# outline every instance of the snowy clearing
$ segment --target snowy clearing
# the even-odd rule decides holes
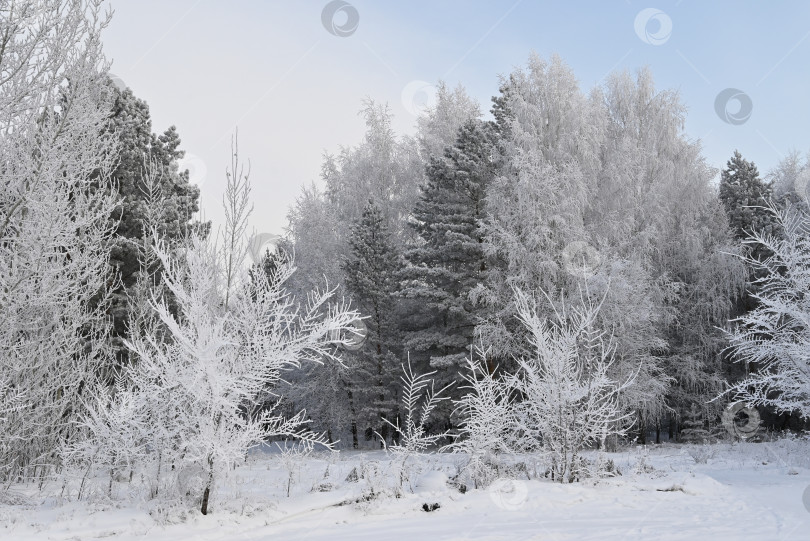
[[[414,488],[399,499],[386,490],[388,459],[383,452],[342,452],[335,456],[315,455],[293,468],[289,499],[286,494],[289,471],[276,453],[257,453],[225,479],[215,494],[213,513],[205,516],[187,506],[153,500],[136,505],[125,503],[129,485],[115,482],[112,500],[106,496],[107,481],[99,479],[87,501],[67,501],[57,496],[61,487],[51,483],[40,494],[35,487],[15,487],[19,505],[0,505],[0,538],[19,540],[149,539],[154,541],[191,540],[329,539],[334,541],[366,539],[507,540],[618,539],[806,540],[810,524],[810,512],[802,501],[805,490],[810,486],[810,446],[807,441],[782,440],[769,443],[719,444],[708,446],[666,444],[634,448],[610,455],[623,475],[594,482],[563,484],[535,479],[532,460],[525,460],[531,479],[501,480],[485,490],[471,490],[463,494],[444,482],[455,473],[457,455],[429,455],[422,457]],[[369,474],[355,482],[345,480],[355,467]],[[422,509],[437,503],[441,506],[430,513]],[[381,495],[363,502],[371,490]]]

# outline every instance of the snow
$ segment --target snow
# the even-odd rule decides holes
[[[695,446],[667,444],[631,448],[609,455],[623,475],[604,480],[567,484],[553,483],[544,479],[500,479],[484,490],[458,491],[445,483],[457,469],[459,456],[446,454],[419,456],[420,473],[414,476],[414,488],[398,498],[386,486],[390,459],[381,451],[343,451],[339,455],[313,454],[292,469],[293,483],[289,499],[285,494],[290,471],[275,452],[258,452],[224,478],[215,493],[212,512],[205,517],[190,506],[157,500],[133,502],[129,484],[115,482],[112,499],[106,496],[107,479],[99,479],[89,498],[79,502],[59,498],[61,483],[47,484],[41,492],[31,486],[12,486],[12,493],[28,504],[0,505],[0,539],[18,541],[41,540],[81,540],[105,538],[158,541],[191,540],[209,541],[282,539],[333,540],[393,539],[480,540],[654,539],[659,540],[807,540],[810,516],[802,497],[810,485],[810,441],[782,440],[765,443],[716,444],[697,452]],[[344,479],[353,468],[369,474],[355,483]],[[527,469],[534,478],[534,460],[526,455]],[[693,456],[709,455],[706,465],[697,463]],[[437,509],[425,513],[423,505],[440,504]],[[380,496],[370,499],[362,497],[372,489]],[[312,491],[318,484],[332,490]]]

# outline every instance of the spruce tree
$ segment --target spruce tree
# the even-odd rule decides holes
[[[402,319],[405,349],[420,371],[438,370],[436,383],[439,387],[461,380],[458,371],[470,354],[476,320],[476,308],[470,297],[471,292],[482,280],[487,268],[482,246],[485,190],[497,171],[494,158],[494,131],[491,124],[471,120],[460,128],[456,144],[446,149],[443,159],[433,159],[427,169],[427,181],[411,216],[411,225],[415,228],[419,242],[404,254],[409,265],[403,270],[400,294],[408,313]]]
[[[719,196],[725,209],[731,229],[736,238],[740,240],[746,239],[752,231],[772,233],[773,225],[772,215],[767,210],[768,201],[771,197],[771,187],[760,179],[758,170],[755,164],[744,159],[736,149],[734,154],[721,173]]]
[[[395,320],[395,296],[397,288],[396,274],[400,267],[400,257],[396,250],[381,209],[370,199],[360,219],[351,230],[349,241],[351,252],[343,267],[346,288],[355,307],[366,319],[367,336],[361,348],[353,353],[353,369],[351,379],[351,391],[357,417],[352,427],[355,432],[358,423],[370,433],[376,431],[386,439],[388,432],[382,418],[396,418],[397,399],[396,394],[399,369]]]

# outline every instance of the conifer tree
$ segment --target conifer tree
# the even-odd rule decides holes
[[[752,231],[759,231],[767,233],[773,233],[773,222],[772,215],[767,209],[768,201],[771,197],[771,187],[760,178],[758,170],[755,164],[743,158],[736,149],[734,154],[721,173],[719,196],[725,209],[731,229],[736,238],[740,240],[746,239]]]
[[[354,369],[352,376],[353,397],[358,401],[357,414],[364,427],[377,432],[385,438],[388,433],[387,426],[381,418],[395,418],[397,378],[399,364],[395,320],[396,274],[400,266],[400,257],[395,248],[381,211],[373,201],[369,200],[360,220],[351,231],[349,242],[352,251],[343,268],[346,279],[345,285],[355,307],[365,319],[367,337],[361,348],[353,353]]]
[[[486,187],[495,175],[496,162],[493,158],[493,130],[490,124],[471,120],[460,129],[455,145],[446,149],[443,159],[433,159],[427,169],[427,181],[412,214],[412,224],[419,237],[419,243],[405,252],[409,265],[403,270],[400,294],[407,308],[407,316],[403,317],[404,347],[421,371],[438,370],[437,385],[443,386],[460,380],[458,372],[470,352],[477,312],[469,294],[482,280],[487,268],[482,248],[483,236],[481,221],[484,216],[484,199]]]
[[[152,132],[152,124],[148,104],[134,95],[131,89],[119,90],[111,84],[115,97],[108,128],[118,139],[120,146],[119,161],[112,175],[120,200],[110,218],[116,225],[112,246],[110,264],[118,274],[119,280],[114,289],[110,311],[113,323],[112,342],[120,362],[128,355],[122,341],[127,337],[131,308],[130,294],[142,270],[139,258],[144,241],[153,232],[147,231],[147,214],[151,216],[157,235],[165,241],[173,244],[188,234],[193,223],[192,216],[198,211],[199,187],[189,183],[188,171],[178,171],[177,161],[185,155],[180,148],[181,141],[174,125],[158,135]],[[156,196],[160,202],[156,217],[154,205]],[[149,272],[159,272],[159,269],[143,269]]]
[[[778,234],[779,227],[770,208],[773,198],[772,185],[761,180],[756,165],[743,158],[737,149],[722,172],[719,189],[719,198],[723,205],[732,234],[748,252],[747,257],[754,261],[763,261],[773,255],[764,244],[746,242],[750,235],[757,234],[771,235]],[[763,276],[762,268],[749,262],[747,292],[739,296],[733,306],[732,313],[734,317],[743,317],[757,307],[758,303],[756,299]],[[725,375],[730,381],[738,380],[745,376],[746,372],[741,365],[732,363],[730,359],[726,358]]]

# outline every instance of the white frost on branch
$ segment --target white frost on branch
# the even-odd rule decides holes
[[[132,337],[125,343],[133,354],[133,364],[126,368],[127,389],[119,391],[117,407],[135,403],[139,417],[101,416],[97,412],[86,420],[95,437],[77,455],[95,461],[93,445],[107,446],[119,443],[112,430],[136,431],[158,465],[158,477],[162,464],[203,471],[201,509],[205,515],[216,477],[243,458],[248,449],[270,437],[281,437],[330,446],[321,435],[308,431],[305,411],[289,417],[266,405],[285,369],[298,368],[302,362],[339,362],[336,346],[348,344],[351,323],[359,316],[344,303],[330,305],[333,291],[312,291],[302,309],[283,287],[294,271],[291,259],[280,259],[272,280],[258,266],[248,272],[244,264],[245,228],[250,186],[235,158],[225,198],[229,209],[221,247],[194,232],[183,247],[173,250],[160,242],[153,248],[163,268],[162,281],[172,295],[175,307],[157,293],[149,301],[159,324],[133,329]],[[108,407],[102,400],[97,407],[102,410]]]
[[[16,1],[0,0],[0,173],[0,380],[14,392],[0,396],[0,410],[5,410],[0,421],[0,479],[12,476],[43,476],[60,464],[59,447],[76,439],[83,392],[103,368],[107,352],[105,344],[109,287],[112,283],[108,266],[110,242],[116,224],[110,219],[117,202],[110,176],[116,157],[117,145],[113,134],[107,129],[114,91],[106,76],[107,64],[101,49],[100,34],[110,21],[100,0],[28,0]],[[23,395],[26,402],[9,408],[8,396]]]
[[[539,317],[534,301],[516,289],[515,300],[520,320],[528,331],[533,354],[519,359],[520,371],[515,375],[513,384],[524,399],[516,405],[517,446],[527,450],[540,450],[548,456],[551,479],[560,482],[572,482],[587,472],[581,454],[583,450],[596,444],[603,444],[609,435],[624,433],[627,416],[622,411],[619,400],[621,392],[632,383],[632,379],[619,383],[609,377],[613,359],[614,346],[611,338],[595,328],[595,322],[600,306],[586,302],[583,308],[566,309],[565,304],[555,313],[556,321],[549,322]]]
[[[490,370],[486,363],[489,352],[478,348],[478,360],[471,357],[467,359],[468,372],[462,375],[465,385],[466,392],[461,399],[454,401],[455,407],[454,414],[460,415],[461,421],[456,440],[443,449],[453,452],[465,454],[468,458],[462,473],[467,474],[477,489],[486,486],[498,476],[498,468],[501,466],[499,456],[513,451],[511,443],[513,439],[512,435],[515,428],[515,405],[508,375],[503,379],[495,375],[496,369]]]
[[[405,482],[410,482],[411,476],[408,460],[418,454],[427,452],[443,438],[447,437],[447,432],[429,432],[428,425],[431,415],[438,404],[448,398],[442,394],[450,388],[450,384],[436,391],[432,377],[437,372],[433,371],[423,374],[414,374],[409,359],[407,366],[403,364],[402,387],[402,397],[401,401],[404,412],[404,423],[397,419],[394,423],[384,417],[383,421],[393,428],[395,432],[394,439],[397,443],[387,446],[386,450],[392,452],[394,456],[394,462],[399,473],[400,489]],[[386,441],[380,436],[382,442]]]
[[[796,412],[805,418],[810,417],[810,217],[805,209],[789,204],[786,209],[769,208],[783,232],[781,236],[753,231],[745,243],[751,246],[759,246],[772,254],[760,262],[749,255],[745,260],[762,276],[755,281],[759,291],[752,296],[758,301],[757,307],[736,320],[737,325],[729,336],[738,360],[753,368],[755,372],[726,391],[736,399],[751,405],[770,406],[781,412]]]

